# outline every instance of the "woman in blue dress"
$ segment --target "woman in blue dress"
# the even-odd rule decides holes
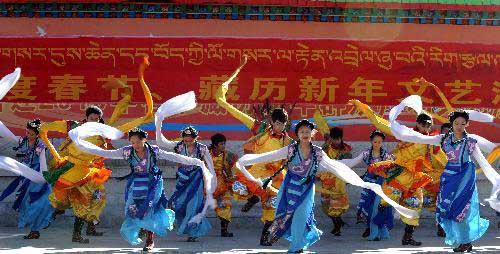
[[[12,209],[19,211],[18,224],[19,228],[30,227],[30,233],[23,238],[25,239],[38,239],[40,236],[40,230],[49,226],[53,219],[54,208],[50,204],[48,197],[51,191],[50,186],[46,183],[35,183],[22,176],[17,176],[0,195],[0,201],[16,191],[16,198]],[[18,146],[14,148],[21,163],[29,167],[33,170],[39,172],[47,170],[46,157],[46,148],[42,141],[38,139],[39,129],[42,122],[38,119],[27,122],[25,137],[15,137],[1,122],[4,137],[12,141],[18,142]]]
[[[358,207],[358,220],[366,221],[367,227],[362,236],[371,241],[385,240],[389,238],[389,232],[393,226],[393,209],[389,206],[380,206],[380,197],[376,195],[377,194],[367,188],[362,190]],[[364,150],[360,155],[352,159],[344,159],[339,161],[351,168],[363,163],[365,166],[369,166],[377,162],[389,160],[394,160],[394,156],[383,148],[382,145],[386,135],[380,131],[376,130],[370,134],[370,141],[372,145],[369,149]],[[384,178],[368,171],[361,177],[365,181],[382,185],[384,181]]]
[[[205,235],[212,229],[208,219],[204,218],[193,224],[194,216],[203,212],[210,203],[216,203],[212,200],[207,202],[204,189],[202,169],[198,166],[180,164],[177,171],[176,178],[176,183],[175,190],[170,199],[171,204],[176,214],[176,225],[178,235],[188,235],[187,242],[195,242],[200,237]],[[201,143],[197,140],[198,132],[194,127],[189,126],[181,131],[182,140],[178,142],[172,141],[165,139],[157,139],[158,145],[167,149],[173,149],[175,153],[190,157],[199,159],[205,162],[209,170],[215,175],[212,157],[207,146]]]
[[[419,96],[410,96],[401,102],[401,104],[393,108],[390,113],[391,129],[397,139],[404,141],[425,144],[440,145],[449,160],[441,177],[440,190],[437,202],[436,217],[438,222],[446,234],[445,243],[449,245],[458,244],[458,247],[454,248],[454,252],[472,252],[472,242],[478,240],[486,231],[489,225],[489,221],[480,217],[475,168],[472,158],[476,160],[487,177],[493,184],[494,188],[488,201],[492,207],[498,207],[499,200],[496,196],[500,187],[500,176],[491,166],[480,151],[479,136],[467,133],[466,128],[469,124],[470,117],[468,112],[460,110],[452,112],[448,118],[453,127],[448,133],[437,136],[426,136],[416,132],[409,128],[401,125],[395,120],[406,106],[413,108],[419,114],[422,110],[422,103]],[[472,111],[479,118],[484,118],[484,114]]]
[[[87,123],[70,132],[70,136],[80,149],[86,152],[94,154],[104,158],[125,159],[129,164],[131,168],[131,172],[127,177],[128,179],[125,191],[125,219],[121,227],[120,231],[123,238],[132,245],[136,245],[141,243],[140,234],[141,230],[145,231],[147,238],[143,251],[151,251],[154,246],[154,235],[165,236],[168,230],[172,230],[175,217],[175,212],[167,208],[168,201],[164,193],[162,172],[157,165],[158,160],[163,159],[186,165],[194,165],[199,166],[205,178],[211,181],[212,176],[205,167],[202,161],[198,159],[163,151],[156,146],[150,145],[147,141],[147,133],[140,129],[136,128],[132,130],[127,134],[131,145],[115,150],[104,150],[82,139],[92,135],[101,135],[109,138],[109,132],[121,133],[116,129],[99,123]]]
[[[296,125],[295,132],[299,140],[279,150],[261,154],[248,154],[239,159],[236,165],[246,177],[264,187],[268,187],[272,177],[263,181],[255,179],[244,167],[257,163],[262,163],[281,160],[286,160],[283,167],[273,175],[279,174],[283,169],[287,168],[286,176],[279,191],[275,219],[269,229],[266,241],[272,243],[283,237],[290,241],[289,252],[294,253],[300,253],[320,239],[322,233],[316,226],[316,222],[314,218],[314,180],[318,171],[323,170],[334,174],[345,182],[365,188],[371,189],[399,211],[406,216],[415,217],[416,213],[397,204],[383,193],[380,185],[363,181],[357,174],[345,165],[337,161],[332,160],[323,152],[321,148],[312,144],[311,140],[314,128],[314,124],[304,119]]]

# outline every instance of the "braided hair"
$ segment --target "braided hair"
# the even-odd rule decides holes
[[[469,115],[466,111],[462,110],[458,110],[451,112],[449,115],[449,122],[451,126],[450,126],[449,130],[446,134],[442,136],[440,144],[442,148],[444,144],[444,142],[453,132],[453,123],[457,118],[461,117],[465,119],[467,123],[469,120]]]
[[[371,141],[376,137],[378,136],[382,138],[382,140],[385,140],[386,137],[384,133],[378,130],[375,130],[371,132],[370,137],[370,141]],[[366,164],[371,164],[373,160],[373,144],[370,148]],[[385,151],[382,146],[380,149],[380,158],[382,158],[382,160],[385,156]]]
[[[148,135],[145,131],[139,128],[134,128],[128,132],[128,140],[129,138],[129,141],[132,136],[136,136],[140,139],[146,139]]]
[[[40,119],[34,119],[27,122],[26,127],[27,129],[32,130],[38,135],[40,131],[41,121]]]

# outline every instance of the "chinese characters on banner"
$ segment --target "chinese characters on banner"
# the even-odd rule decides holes
[[[76,103],[116,103],[127,88],[134,91],[133,103],[143,103],[142,94],[139,89],[137,69],[143,57],[148,56],[151,65],[146,71],[145,78],[153,93],[155,102],[159,103],[173,96],[192,90],[196,92],[202,116],[226,114],[214,103],[214,96],[217,89],[238,66],[243,55],[249,55],[248,63],[231,85],[227,95],[227,100],[251,113],[253,104],[263,103],[267,99],[276,104],[297,104],[296,117],[311,117],[315,109],[321,109],[325,115],[353,114],[351,107],[345,105],[349,99],[357,99],[373,106],[387,107],[397,104],[399,100],[411,94],[421,95],[425,106],[443,107],[443,103],[431,87],[414,83],[415,78],[423,77],[439,86],[454,107],[474,108],[497,115],[500,101],[500,47],[493,45],[459,43],[393,42],[370,41],[250,39],[167,38],[4,38],[0,43],[0,73],[4,75],[11,72],[16,67],[21,67],[23,75],[15,87],[8,93],[2,102],[19,103],[45,103],[62,105]],[[109,85],[117,78],[129,88]]]

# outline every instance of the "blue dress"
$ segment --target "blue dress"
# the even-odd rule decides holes
[[[274,220],[269,230],[270,234],[270,239],[276,240],[284,236],[290,242],[289,251],[294,252],[307,248],[319,240],[323,232],[316,227],[316,221],[314,217],[314,202],[315,186],[314,181],[318,166],[322,158],[322,148],[313,145],[309,158],[305,158],[300,154],[300,150],[297,143],[293,143],[287,147],[289,148],[288,169],[286,175],[280,187],[277,199],[277,207]]]
[[[193,217],[202,211],[205,203],[204,187],[203,176],[201,167],[189,165],[180,165],[176,174],[176,183],[175,190],[170,199],[176,216],[177,235],[186,235],[197,238],[206,235],[211,230],[211,226],[207,218],[205,216],[199,224],[189,223],[189,222]],[[203,155],[207,153],[208,149],[206,146],[198,142],[195,142],[195,148],[190,154],[183,142],[179,142],[174,149],[176,153],[190,157],[197,158],[203,161]]]
[[[0,196],[0,201],[1,201],[12,193],[20,186],[20,187],[17,191],[17,197],[12,208],[19,211],[18,228],[29,227],[31,231],[38,231],[49,226],[53,219],[54,208],[51,205],[47,196],[52,192],[48,183],[35,183],[21,176],[19,176],[10,183]],[[32,169],[39,172],[40,170],[40,157],[41,153],[45,153],[45,146],[41,141],[37,139],[32,147],[30,146],[27,136],[19,141],[19,145],[16,149],[21,162]]]
[[[440,192],[438,196],[436,215],[437,220],[446,233],[445,243],[449,245],[458,244],[466,244],[479,239],[486,231],[489,225],[489,221],[480,217],[479,212],[479,206],[476,180],[475,165],[471,160],[471,156],[475,148],[477,141],[466,134],[461,140],[456,140],[454,134],[452,133],[445,137],[442,143],[442,149],[447,154],[448,162],[442,175],[441,174]]]
[[[387,206],[379,207],[381,199],[376,193],[368,189],[363,189],[361,193],[360,200],[358,206],[358,213],[365,217],[367,220],[367,226],[370,230],[370,235],[368,236],[368,240],[373,240],[377,238],[381,240],[390,239],[389,231],[393,228],[394,212],[393,207]],[[391,154],[386,152],[385,149],[381,148],[380,157],[374,158],[371,154],[371,149],[363,151],[363,162],[368,166],[377,162],[395,159]],[[367,171],[362,178],[365,182],[370,182],[382,185],[384,181],[384,178],[375,174],[371,173]]]
[[[162,174],[161,170],[157,166],[158,147],[147,144],[146,155],[144,159],[139,158],[132,146],[123,147],[123,158],[129,162],[132,172],[128,179],[125,191],[125,219],[121,227],[120,232],[123,238],[132,245],[140,244],[142,241],[139,237],[140,230],[143,229],[150,231],[159,236],[166,236],[168,230],[172,230],[175,217],[174,211],[166,208],[168,202],[164,193]]]

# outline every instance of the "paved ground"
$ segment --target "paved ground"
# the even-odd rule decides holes
[[[21,236],[27,232],[13,227],[6,227],[0,228],[0,253],[141,253],[141,246],[132,247],[122,240],[117,227],[100,229],[106,232],[104,237],[92,237],[89,245],[70,243],[72,225],[65,223],[56,223],[52,227],[42,232],[41,238],[37,240],[24,240]],[[309,249],[308,253],[353,253],[357,254],[384,253],[406,254],[419,253],[452,253],[451,247],[444,244],[443,239],[435,236],[435,231],[432,220],[425,220],[422,227],[415,234],[416,239],[424,242],[422,248],[402,247],[400,240],[403,233],[403,228],[400,222],[396,222],[396,227],[391,231],[392,239],[387,241],[377,242],[369,242],[359,236],[363,230],[362,225],[350,225],[346,227],[343,236],[335,237],[329,233],[331,225],[319,225],[325,231],[321,240]],[[157,238],[155,252],[162,253],[286,253],[288,242],[282,239],[275,246],[267,248],[258,245],[258,238],[260,234],[260,228],[251,228],[255,225],[260,226],[257,220],[246,220],[242,219],[234,224],[232,230],[235,234],[235,238],[222,238],[218,236],[219,229],[218,224],[215,220],[211,219],[215,226],[210,235],[201,238],[199,242],[193,243],[185,243],[185,237],[180,237],[173,233],[164,238]],[[475,243],[474,253],[500,253],[500,230],[496,227],[497,221],[493,222],[485,236]]]

